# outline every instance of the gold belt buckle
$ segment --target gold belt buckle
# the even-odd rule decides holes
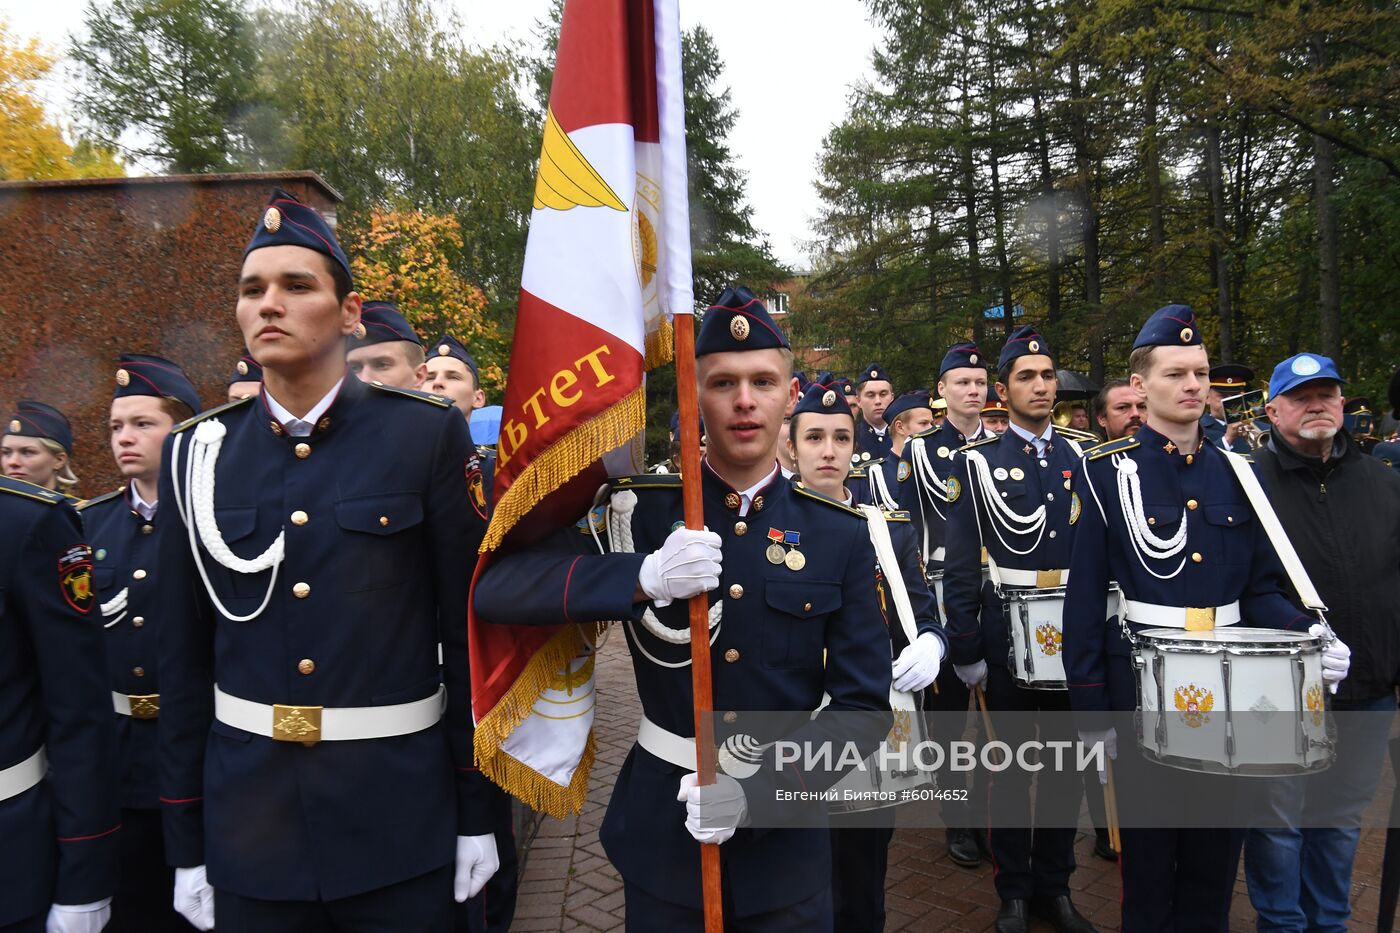
[[[1186,607],[1185,631],[1209,631],[1215,629],[1215,608],[1202,608]]]
[[[1061,586],[1062,571],[1057,569],[1055,570],[1036,570],[1036,587],[1041,589],[1048,588],[1056,588]]]
[[[308,746],[316,744],[321,738],[321,723],[323,706],[300,706],[273,704],[273,739],[278,741],[293,742],[300,742]]]
[[[128,695],[131,718],[145,720],[154,719],[158,717],[160,706],[158,693],[149,695]]]
[[[986,547],[981,547],[980,560],[981,565],[985,567],[989,561],[989,555]]]

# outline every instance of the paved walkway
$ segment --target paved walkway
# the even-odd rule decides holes
[[[604,854],[597,834],[615,777],[634,739],[640,711],[625,641],[617,631],[606,643],[596,667],[600,700],[595,731],[599,748],[584,810],[578,817],[557,821],[544,816],[530,848],[522,880],[514,931],[622,931],[625,916],[622,882]],[[942,829],[902,829],[897,831],[890,850],[886,900],[889,931],[992,931],[998,902],[987,865],[975,872],[956,867],[945,857]],[[1093,857],[1091,833],[1081,833],[1075,850],[1079,867],[1071,877],[1076,906],[1104,932],[1119,930],[1119,882],[1117,866]],[[1353,930],[1375,930],[1384,831],[1367,829],[1363,834],[1353,885]],[[1252,931],[1255,926],[1241,877],[1231,919],[1231,931]],[[1049,925],[1036,925],[1036,930],[1050,930]],[[1380,797],[1389,801],[1388,788]],[[1386,788],[1391,785],[1387,765]]]

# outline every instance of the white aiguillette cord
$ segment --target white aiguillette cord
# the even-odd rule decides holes
[[[914,614],[888,528],[885,517],[879,508],[869,505],[857,506],[868,520],[870,538],[875,550],[878,561],[885,572],[885,577],[890,587],[898,619],[909,644],[913,644],[918,635],[914,620]]]
[[[1315,612],[1327,632],[1328,640],[1335,640],[1336,636],[1325,618],[1326,607],[1315,588],[1257,477],[1243,456],[1222,450],[1281,561],[1290,581],[1306,608]]]

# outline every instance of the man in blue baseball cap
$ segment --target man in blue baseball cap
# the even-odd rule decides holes
[[[1266,410],[1273,429],[1267,444],[1252,456],[1273,506],[1309,577],[1328,609],[1327,620],[1342,641],[1353,648],[1351,669],[1329,704],[1334,714],[1336,760],[1324,775],[1270,780],[1261,790],[1268,815],[1259,823],[1273,828],[1249,829],[1245,842],[1245,875],[1260,930],[1338,930],[1347,928],[1350,912],[1351,870],[1359,839],[1359,815],[1374,795],[1380,776],[1400,678],[1400,609],[1393,597],[1400,588],[1400,475],[1360,449],[1344,422],[1343,380],[1332,358],[1304,351],[1281,361],[1272,373]]]

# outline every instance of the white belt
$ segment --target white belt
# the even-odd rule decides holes
[[[1238,600],[1222,607],[1197,608],[1165,606],[1124,599],[1124,613],[1128,621],[1144,626],[1175,628],[1189,630],[1206,630],[1233,625],[1242,621]]]
[[[131,717],[135,719],[153,719],[158,718],[159,708],[159,694],[143,695],[127,695],[113,691],[111,695],[114,710],[117,714]]]
[[[929,555],[929,560],[934,561],[945,561],[946,547],[938,547]]]
[[[42,745],[35,753],[19,763],[0,771],[0,801],[8,800],[29,790],[41,782],[46,774],[47,764],[45,750]]]
[[[341,741],[385,738],[422,731],[436,723],[442,717],[446,699],[444,686],[429,697],[406,703],[371,707],[337,708],[257,703],[227,694],[215,685],[215,718],[229,726],[276,740],[309,744],[319,741]]]
[[[639,725],[637,743],[645,750],[655,757],[692,772],[697,771],[695,739],[680,736],[665,729],[643,716]]]
[[[1067,585],[1070,571],[1066,569],[1052,570],[1023,570],[1008,568],[998,565],[997,573],[1003,585],[1044,589]]]

